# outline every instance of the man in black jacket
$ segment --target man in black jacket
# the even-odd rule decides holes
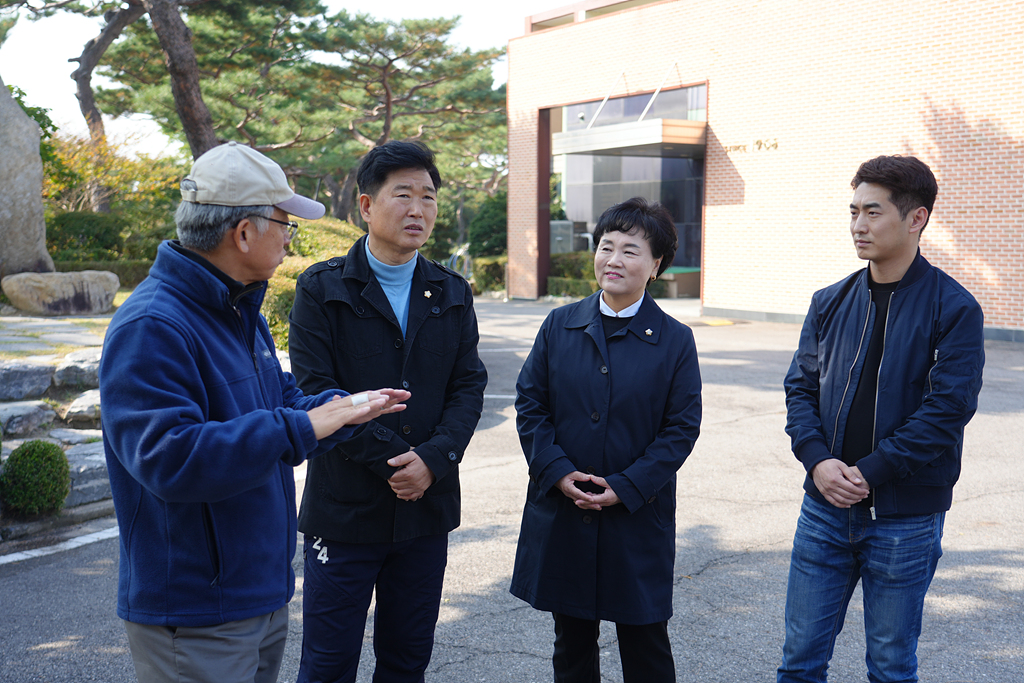
[[[330,453],[310,463],[299,518],[299,530],[306,534],[303,610],[304,635],[299,681],[355,681],[370,597],[376,591],[374,649],[377,658],[374,682],[422,682],[431,654],[447,555],[447,535],[460,521],[459,465],[481,414],[486,373],[477,353],[478,332],[470,286],[461,277],[417,254],[434,228],[440,179],[431,151],[421,144],[393,141],[369,151],[358,169],[359,210],[369,229],[347,254],[310,267],[299,279],[290,320],[290,353],[293,372],[304,391],[343,387],[353,393],[384,384],[410,390],[407,410],[370,423]]]
[[[794,540],[786,605],[786,638],[778,683],[822,683],[855,586],[862,582],[869,681],[891,683],[917,681],[916,647],[921,630],[924,599],[940,557],[943,524],[960,471],[964,428],[976,410],[984,363],[983,316],[979,304],[960,284],[924,259],[918,246],[937,194],[937,184],[928,166],[913,157],[878,157],[861,165],[852,183],[851,231],[858,257],[868,261],[868,267],[814,294],[786,382],[788,426],[794,452],[807,471],[804,500]]]

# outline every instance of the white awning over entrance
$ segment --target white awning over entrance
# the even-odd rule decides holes
[[[706,133],[706,122],[693,120],[651,119],[640,121],[615,124],[552,134],[552,155],[571,154],[594,154],[614,156],[643,156],[677,158],[703,158],[705,153]]]

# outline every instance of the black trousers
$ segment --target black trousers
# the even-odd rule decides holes
[[[356,680],[368,609],[372,596],[376,594],[373,645],[376,662],[372,683],[422,683],[431,657],[447,558],[447,533],[391,543],[352,544],[305,536],[304,553],[303,638],[298,683],[352,683]]]
[[[624,683],[675,683],[675,669],[668,634],[667,621],[645,625],[616,624]],[[599,643],[600,621],[582,619],[554,613],[555,637],[553,661],[555,683],[601,683]]]

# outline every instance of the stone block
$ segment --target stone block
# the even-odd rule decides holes
[[[56,415],[49,405],[42,401],[20,401],[9,403],[0,403],[0,422],[5,436],[17,436],[26,435],[39,426],[52,422]]]
[[[119,280],[116,274],[105,271],[80,271],[65,273],[22,273],[5,277],[0,282],[3,291],[14,306],[20,310],[37,315],[91,315],[104,313],[110,310],[119,286]]]
[[[70,429],[60,428],[49,431],[49,437],[64,444],[71,445],[99,443],[102,439],[102,431],[98,429]]]
[[[74,446],[65,451],[68,459],[71,479],[71,490],[65,502],[65,507],[72,507],[101,500],[107,499],[112,497],[107,470],[103,444],[98,442]]]
[[[58,365],[53,375],[53,385],[57,387],[64,386],[78,386],[84,388],[98,388],[98,368],[101,355],[101,348],[92,348],[69,353]]]
[[[64,420],[75,421],[95,421],[99,419],[100,415],[100,390],[95,389],[84,392],[75,399],[68,408],[64,416]]]
[[[14,360],[12,361],[0,361],[0,400],[20,400],[42,396],[50,386],[55,371],[52,365]]]

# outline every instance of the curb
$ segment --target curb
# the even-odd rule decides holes
[[[0,522],[0,549],[3,542],[40,534],[51,530],[74,525],[114,514],[114,505],[111,498],[66,509],[55,516],[43,519],[24,522],[12,523]]]

